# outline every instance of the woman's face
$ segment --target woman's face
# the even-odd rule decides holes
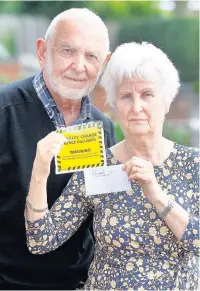
[[[115,105],[119,121],[126,136],[142,136],[149,135],[160,132],[162,133],[162,130],[166,109],[163,98],[158,93],[158,87],[156,88],[154,83],[146,81],[142,81],[138,79],[123,79],[122,83],[116,87],[116,101]]]

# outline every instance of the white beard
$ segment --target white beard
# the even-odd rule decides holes
[[[91,92],[95,86],[98,80],[100,73],[99,71],[97,78],[96,79],[96,80],[91,83],[88,82],[85,87],[81,89],[77,89],[69,88],[62,84],[62,77],[55,77],[53,74],[51,57],[48,55],[46,67],[46,71],[48,76],[50,85],[53,91],[57,94],[64,98],[74,100],[80,100]]]
[[[52,88],[54,92],[63,97],[67,99],[76,100],[80,100],[85,96],[89,94],[93,89],[96,84],[97,80],[94,85],[93,83],[92,85],[87,84],[84,88],[80,89],[71,89],[61,84],[61,83],[58,79],[51,75],[50,77],[49,75],[49,80]]]

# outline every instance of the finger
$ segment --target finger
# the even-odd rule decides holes
[[[136,170],[135,166],[133,170],[133,168],[131,164],[131,163],[127,165],[125,169],[126,172],[128,176],[131,175],[132,171]]]
[[[64,141],[63,137],[54,131],[50,133],[45,137],[37,143],[37,147],[42,149],[44,148],[48,148],[49,146],[50,145],[54,143],[54,142],[56,143],[63,144],[64,142]]]
[[[150,179],[149,176],[146,175],[146,174],[138,172],[137,172],[134,174],[129,176],[129,180],[130,180],[141,182],[145,182],[143,183],[147,182],[145,183],[149,182]]]
[[[148,161],[138,158],[139,157],[135,157],[131,159],[131,162],[132,166],[136,166],[137,168],[141,168],[146,167],[147,164],[145,163]]]
[[[50,135],[50,140],[53,142],[58,142],[56,143],[64,144],[67,140],[65,136],[63,134],[55,132],[52,132],[51,137]]]
[[[137,173],[145,175],[150,177],[151,175],[147,169],[145,168],[140,168],[136,166],[134,168],[133,166],[131,173],[130,171],[129,177]]]
[[[150,175],[149,171],[145,168],[142,168],[135,166],[131,169],[133,169],[131,173],[129,174],[131,175],[135,173],[146,174],[146,175]]]
[[[58,133],[60,140],[64,141],[62,142],[67,142],[68,140],[68,138],[63,135],[65,134]]]
[[[53,148],[52,148],[51,152],[53,156],[56,156],[60,154],[61,149],[59,148],[55,148],[57,147]]]
[[[131,180],[130,176],[131,177],[138,172],[138,168],[134,166],[134,167],[131,168],[131,171],[127,172],[128,178],[130,180]]]
[[[136,157],[134,157],[132,158],[123,165],[123,170],[126,170],[130,168],[131,167],[143,167],[144,165],[145,164],[141,161],[137,159],[139,158]]]
[[[133,165],[137,166],[139,168],[144,168],[152,166],[152,163],[148,160],[138,157],[134,156],[131,160],[132,164]]]
[[[139,171],[139,168],[136,166],[132,166],[131,173],[129,174],[134,174]]]
[[[136,158],[134,157],[124,164],[124,170],[126,170],[128,175],[137,171],[137,169],[141,169],[145,167],[144,166],[146,167],[146,164],[143,163],[143,161],[138,160],[136,156]]]
[[[137,166],[133,166],[132,168],[131,166],[131,170],[128,175],[129,176],[135,174],[137,171],[138,173],[139,168]]]
[[[56,152],[56,154],[60,153],[61,149],[63,145],[58,143],[56,145],[55,142],[52,146],[52,151],[55,155]]]
[[[122,170],[125,170],[130,167],[131,163],[131,159],[129,160],[122,165]]]
[[[122,171],[126,171],[126,165],[124,163],[122,166]]]

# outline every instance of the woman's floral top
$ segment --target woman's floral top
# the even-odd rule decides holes
[[[75,172],[60,197],[55,203],[49,212],[41,219],[32,223],[26,220],[27,244],[30,251],[35,254],[42,254],[56,249],[72,236],[90,212],[94,212],[94,218],[93,225],[96,242],[94,258],[89,269],[88,278],[83,288],[90,290],[98,289],[107,290],[170,290],[197,289],[198,269],[198,229],[199,201],[198,197],[199,187],[199,152],[192,148],[187,148],[181,145],[175,144],[173,150],[162,166],[153,167],[158,182],[168,195],[190,213],[190,220],[180,243],[159,215],[156,210],[145,197],[139,184],[132,182],[132,191],[99,195],[91,196],[86,196],[85,191],[84,172]],[[112,153],[108,148],[107,153],[107,165],[121,164],[114,157]]]

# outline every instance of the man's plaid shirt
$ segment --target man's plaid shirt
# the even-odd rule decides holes
[[[43,75],[42,70],[39,74],[34,77],[33,81],[33,85],[36,92],[39,98],[43,104],[50,118],[53,122],[56,128],[65,127],[66,127],[66,124],[64,118],[62,114],[59,110],[46,85],[43,78]],[[81,105],[81,109],[79,118],[72,124],[78,124],[83,123],[88,117],[90,120],[91,114],[91,105],[90,100],[88,96],[84,96],[82,99]]]

